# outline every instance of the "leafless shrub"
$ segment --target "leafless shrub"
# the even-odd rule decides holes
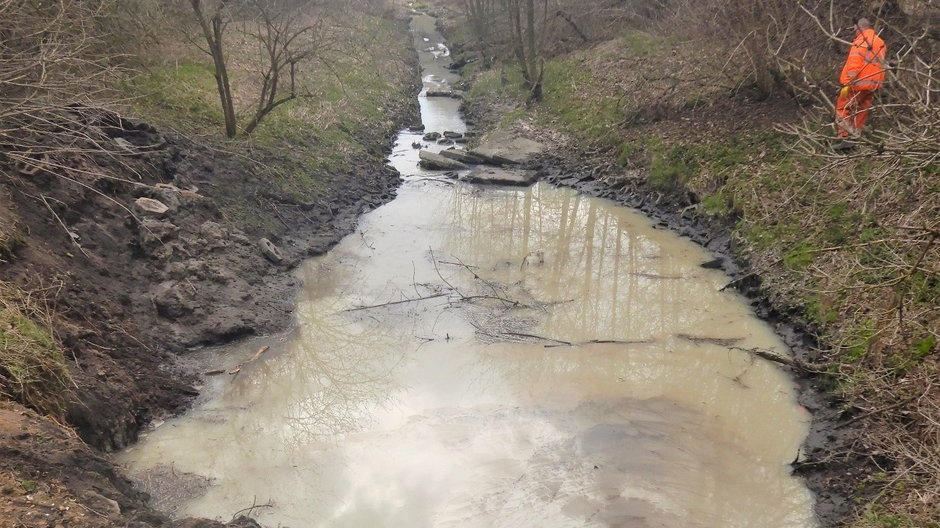
[[[61,0],[49,2],[35,2],[27,0],[0,0],[0,16],[4,21],[4,28],[0,32],[0,93],[4,94],[0,101],[0,157],[5,158],[10,169],[32,173],[48,167],[49,158],[62,153],[80,154],[91,151],[121,152],[100,128],[89,125],[97,112],[94,108],[109,100],[108,88],[119,71],[116,54],[108,46],[107,21],[113,5],[111,0]]]
[[[216,82],[228,137],[234,137],[238,131],[238,113],[230,73],[228,56],[231,52],[228,33],[230,26],[234,26],[241,37],[256,44],[260,59],[259,84],[248,111],[250,117],[242,129],[244,134],[251,134],[265,117],[282,104],[301,97],[312,97],[299,83],[298,70],[326,60],[326,54],[334,49],[337,39],[328,21],[325,9],[300,0],[188,0],[202,36],[190,40],[213,59]],[[380,7],[382,2],[366,2],[365,8],[372,9]]]
[[[935,170],[940,161],[940,114],[935,110],[940,93],[940,42],[928,24],[919,24],[915,21],[903,19],[897,22],[883,21],[880,31],[890,35],[886,84],[871,112],[878,116],[878,125],[870,128],[857,140],[863,148],[854,157],[833,153],[828,147],[832,134],[829,120],[810,119],[798,125],[785,128],[787,132],[798,138],[800,150],[809,155],[827,157],[835,166],[851,162],[857,156],[883,161],[890,167],[899,170]],[[818,109],[826,116],[832,116],[834,95],[831,84],[815,78],[805,62],[784,59],[783,61],[806,78],[814,81],[807,82],[803,92],[815,102]],[[804,17],[814,23],[817,32],[833,42],[847,47],[851,43],[841,36],[838,30],[839,24],[834,18],[833,9],[825,16],[803,7]]]

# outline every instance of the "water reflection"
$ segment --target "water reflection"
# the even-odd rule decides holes
[[[171,458],[177,470],[214,479],[205,495],[186,504],[181,513],[223,517],[256,499],[275,499],[276,506],[259,514],[262,522],[312,526],[742,526],[813,527],[809,494],[786,470],[806,430],[807,415],[793,401],[793,385],[776,367],[729,346],[785,349],[734,295],[717,292],[725,278],[698,265],[707,258],[698,248],[652,227],[645,218],[602,201],[541,185],[525,190],[492,190],[410,181],[395,201],[364,218],[359,232],[302,270],[305,288],[298,301],[296,330],[232,381],[220,380],[207,389],[208,400],[187,417],[167,424],[124,458],[142,473]],[[227,355],[227,367],[251,355],[257,341]],[[559,347],[559,341],[578,343],[596,339],[617,341]]]
[[[165,424],[120,458],[139,482],[164,484],[152,487],[160,504],[180,500],[180,489],[194,490],[173,514],[226,518],[255,502],[273,504],[255,515],[265,526],[386,527],[728,527],[807,528],[815,526],[809,492],[787,469],[808,429],[808,416],[794,401],[793,384],[778,368],[745,352],[750,347],[787,350],[735,295],[718,292],[726,277],[698,265],[709,258],[697,246],[655,229],[645,217],[605,202],[539,184],[529,189],[487,189],[432,180],[433,174],[416,168],[418,133],[402,132],[394,148],[391,163],[408,177],[396,200],[363,217],[358,230],[323,257],[311,260],[300,270],[305,286],[297,301],[297,328],[286,336],[255,339],[209,355],[213,367],[231,370],[268,344],[271,350],[233,376],[212,377],[194,411]],[[432,17],[417,16],[412,21],[427,88],[453,83]],[[454,99],[419,97],[428,130],[465,130]]]

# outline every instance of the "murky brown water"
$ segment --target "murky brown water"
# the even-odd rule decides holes
[[[411,174],[393,202],[363,217],[358,231],[325,256],[310,261],[301,271],[306,287],[297,302],[297,327],[287,335],[254,340],[200,356],[204,368],[233,368],[266,344],[272,349],[234,375],[211,377],[198,406],[185,416],[163,424],[119,458],[167,511],[227,520],[237,511],[259,503],[253,515],[266,526],[321,527],[813,527],[812,498],[799,479],[789,476],[789,467],[808,428],[809,415],[795,403],[794,385],[782,371],[742,350],[756,347],[788,351],[737,295],[718,291],[728,278],[698,265],[711,257],[690,242],[651,227],[651,221],[627,209],[541,184],[528,189],[482,188],[430,179],[414,167],[406,133],[392,161]]]

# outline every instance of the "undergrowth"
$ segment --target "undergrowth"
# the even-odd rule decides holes
[[[62,416],[67,398],[70,380],[61,346],[49,329],[53,327],[51,311],[39,301],[33,298],[27,293],[9,284],[0,282],[0,394],[34,409],[41,413],[56,416]]]

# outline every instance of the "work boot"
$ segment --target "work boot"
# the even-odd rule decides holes
[[[831,148],[837,152],[843,152],[851,150],[855,148],[856,144],[850,141],[844,140],[846,139],[842,139],[832,144]]]

